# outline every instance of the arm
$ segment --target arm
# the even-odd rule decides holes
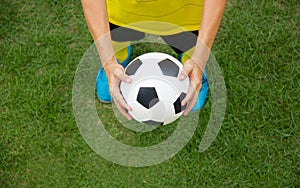
[[[106,34],[110,31],[109,28],[108,13],[107,15],[106,1],[104,0],[81,0],[82,5],[87,24],[87,25],[94,40],[95,41],[101,37],[102,36]]]
[[[210,50],[212,46],[218,30],[223,16],[226,4],[226,0],[205,0],[203,9],[202,18],[198,38],[204,42]]]
[[[181,75],[180,79],[185,79],[188,75],[190,78],[191,84],[187,95],[182,102],[183,105],[190,103],[184,112],[184,115],[187,115],[192,108],[196,102],[198,97],[199,92],[202,86],[202,77],[204,68],[209,57],[211,48],[213,44],[218,30],[223,16],[226,4],[226,0],[204,0],[204,5],[202,14],[202,18],[199,31],[197,43],[191,59],[187,60],[184,66],[184,70]]]
[[[113,98],[115,103],[119,110],[127,119],[131,119],[131,117],[128,113],[129,110],[131,110],[131,107],[127,105],[122,96],[120,91],[119,86],[120,81],[131,82],[130,78],[125,74],[122,66],[118,64],[115,55],[112,44],[110,32],[108,15],[107,11],[106,0],[81,0],[84,13],[87,24],[96,46],[102,63],[102,65],[105,70],[108,80],[110,92]]]
[[[111,40],[109,25],[108,15],[107,11],[106,0],[81,0],[82,4],[83,10],[87,24],[88,27],[94,41],[98,50],[103,67],[104,67],[104,63],[105,63],[110,60],[113,60],[114,56],[114,53]]]

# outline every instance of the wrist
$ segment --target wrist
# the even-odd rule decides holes
[[[117,62],[116,56],[114,54],[112,57],[108,59],[104,62],[102,62],[102,65],[105,70],[108,69],[113,65],[119,64]]]
[[[199,32],[197,40],[197,43],[199,43],[203,44],[210,50],[212,47],[214,41],[214,37],[213,39],[212,36],[203,32]]]
[[[198,38],[195,48],[195,49],[192,55],[191,59],[195,62],[196,62],[199,67],[203,70],[206,65],[207,60],[208,61],[211,51],[209,47],[208,47],[204,41]]]
[[[97,49],[99,56],[100,59],[103,67],[105,67],[106,64],[112,61],[115,61],[115,55],[114,50],[112,44],[110,33],[107,33],[95,41],[95,45]]]

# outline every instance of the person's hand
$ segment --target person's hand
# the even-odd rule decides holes
[[[189,113],[195,104],[198,98],[199,93],[202,86],[202,83],[203,69],[199,64],[192,59],[188,59],[184,64],[183,67],[183,71],[182,71],[180,76],[179,79],[182,80],[186,79],[187,76],[189,76],[190,80],[190,84],[187,95],[186,96],[183,100],[182,102],[182,106],[188,104],[183,114],[186,115]]]
[[[120,90],[119,86],[121,81],[128,83],[132,81],[130,77],[124,73],[124,68],[119,64],[117,62],[115,58],[112,59],[105,63],[104,67],[103,67],[106,73],[108,80],[108,82],[110,93],[117,107],[123,116],[124,115],[129,121],[133,118],[129,115],[128,111],[131,111],[132,109],[125,101],[120,91]]]

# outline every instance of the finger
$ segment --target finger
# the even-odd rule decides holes
[[[133,110],[132,109],[125,101],[121,93],[119,88],[117,87],[115,87],[112,91],[112,95],[115,100],[119,103],[121,107],[129,111]]]
[[[125,101],[118,87],[113,87],[115,88],[111,89],[111,93],[115,103],[121,114],[129,120],[133,119],[132,118],[129,114],[128,111],[131,111],[132,109]]]
[[[117,79],[118,79],[122,81],[127,83],[131,83],[132,81],[132,80],[128,75],[123,72],[125,71],[120,71],[122,70],[116,72],[116,74]]]
[[[129,120],[132,120],[132,118],[128,112],[127,110],[122,107],[121,106],[116,100],[114,100],[115,104],[117,107],[120,113]]]
[[[185,110],[184,109],[183,115],[186,115],[184,116],[189,115],[187,114],[191,111],[195,104],[198,98],[198,94],[200,93],[196,92],[194,96],[190,102],[189,103]]]
[[[117,87],[113,93],[113,98],[118,107],[120,111],[124,116],[128,118],[129,117],[131,117],[127,112],[133,109],[125,102],[125,101],[121,93],[120,92],[119,87],[118,89]]]
[[[184,69],[180,74],[179,79],[182,80],[186,79],[188,75]]]
[[[196,89],[195,85],[194,85],[191,81],[190,86],[188,90],[186,97],[182,100],[181,105],[183,106],[190,102],[194,96],[197,90]]]
[[[182,80],[186,79],[189,74],[192,70],[192,66],[190,65],[189,60],[184,64],[183,69],[183,70],[180,74],[179,79]]]

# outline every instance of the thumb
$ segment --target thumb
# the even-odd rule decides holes
[[[186,79],[189,74],[192,70],[191,66],[187,63],[189,62],[187,62],[183,65],[183,69],[180,74],[179,79],[182,80]]]
[[[123,72],[125,71],[118,71],[116,75],[117,78],[122,81],[127,83],[131,83],[132,81],[132,80],[128,75]]]

